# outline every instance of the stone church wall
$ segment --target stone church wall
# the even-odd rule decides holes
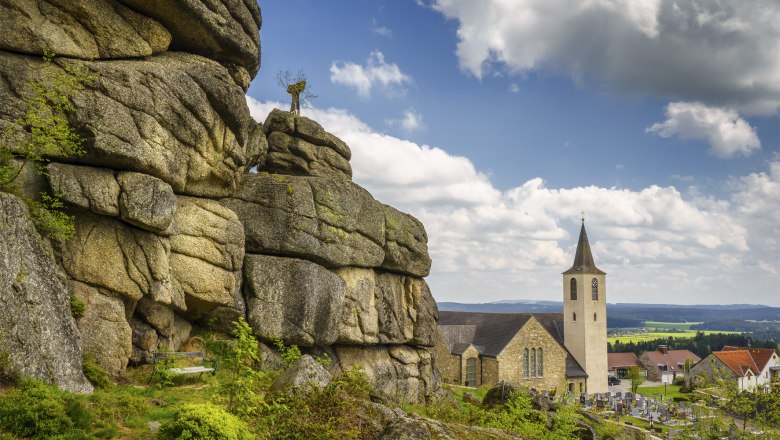
[[[558,343],[536,319],[531,318],[507,345],[497,358],[499,366],[499,380],[505,380],[522,386],[539,390],[545,390],[562,389],[566,383],[565,373],[566,369],[566,352]],[[523,377],[523,352],[524,348],[543,348],[543,377]]]

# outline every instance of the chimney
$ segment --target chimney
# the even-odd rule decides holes
[[[662,354],[666,354],[668,351],[667,345],[658,345],[657,350],[658,351],[662,353]]]

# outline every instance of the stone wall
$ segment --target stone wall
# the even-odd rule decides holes
[[[435,341],[434,345],[430,350],[433,362],[440,373],[443,382],[453,384],[461,384],[460,356],[451,354],[448,346],[441,332],[437,326],[435,333]]]
[[[565,370],[566,352],[552,337],[546,329],[534,318],[530,318],[528,321],[507,345],[497,358],[500,367],[499,372],[499,380],[505,380],[512,383],[539,390],[551,390],[555,389],[562,391],[566,384]],[[524,377],[523,352],[527,348],[543,348],[543,377]]]
[[[488,385],[497,383],[500,381],[499,368],[499,363],[496,358],[488,357],[483,356],[481,364],[482,374],[482,383]]]

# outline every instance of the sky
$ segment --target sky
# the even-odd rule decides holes
[[[428,281],[436,301],[562,300],[562,272],[571,267],[583,213],[596,264],[607,273],[607,302],[694,304],[780,304],[780,3],[775,0],[454,0],[262,0],[262,67],[246,95],[253,117],[262,122],[273,107],[289,108],[289,95],[276,83],[279,71],[303,72],[314,95],[302,112],[345,141],[352,150],[353,180],[382,201],[414,215],[426,225],[433,264]]]

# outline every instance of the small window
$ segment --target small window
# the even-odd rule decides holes
[[[477,359],[473,357],[467,359],[466,364],[466,386],[477,386],[476,379],[476,367]]]
[[[531,371],[530,375],[531,377],[535,377],[537,376],[536,365],[536,350],[537,349],[533,348],[529,351],[531,352],[531,356],[530,363]]]
[[[537,368],[537,373],[539,377],[543,377],[543,350],[544,349],[540,348],[537,351],[537,363],[538,361]]]
[[[593,321],[596,322],[597,320],[597,315],[595,312],[593,315]]]
[[[573,300],[577,300],[577,285],[576,280],[575,278],[571,278],[570,283],[570,299]]]
[[[576,322],[576,312],[573,312],[573,316],[572,320]]]
[[[592,281],[592,300],[598,300],[598,282],[597,278],[593,278]]]
[[[529,377],[529,351],[526,347],[523,352],[524,376],[525,378]]]

